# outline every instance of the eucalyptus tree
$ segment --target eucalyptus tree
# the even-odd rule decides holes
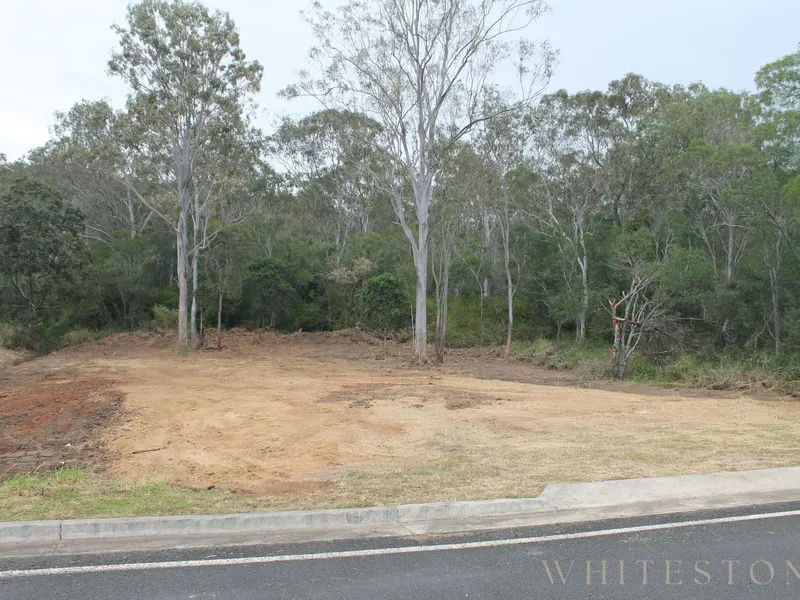
[[[506,281],[507,319],[507,332],[505,350],[505,358],[510,357],[514,319],[513,303],[516,289],[512,273],[512,249],[511,233],[516,211],[510,198],[511,173],[522,164],[532,134],[533,124],[524,111],[511,111],[502,95],[491,99],[492,106],[489,111],[498,113],[497,118],[481,123],[475,130],[476,144],[488,170],[486,200],[495,221],[499,226],[503,250],[503,262]]]
[[[765,66],[757,73],[756,81],[759,92],[758,97],[761,109],[760,135],[763,139],[764,150],[783,190],[778,203],[766,204],[768,220],[780,230],[784,239],[798,260],[800,260],[800,248],[797,237],[800,220],[800,182],[797,178],[800,174],[800,51]]]
[[[599,100],[580,95],[576,97],[569,96],[564,90],[544,98],[533,114],[532,125],[535,131],[532,153],[533,166],[537,173],[527,211],[535,229],[554,243],[560,256],[564,283],[570,289],[574,286],[575,270],[578,269],[579,290],[573,292],[580,297],[575,313],[576,339],[579,344],[584,343],[590,295],[589,272],[589,248],[587,240],[596,228],[600,217],[605,186],[605,175],[597,159],[600,152],[604,152],[608,141],[597,139],[586,115],[586,105]]]
[[[754,223],[752,203],[756,187],[756,177],[763,159],[753,137],[755,121],[754,107],[749,96],[723,90],[711,91],[702,86],[693,86],[685,97],[672,102],[667,113],[673,127],[677,128],[682,149],[674,175],[681,180],[685,204],[695,233],[707,251],[719,280],[717,305],[712,315],[718,330],[718,342],[722,347],[732,342],[734,333],[732,327],[741,311],[741,300],[736,290],[739,266],[746,256]]]
[[[220,11],[211,12],[201,3],[182,0],[144,0],[127,8],[127,27],[115,26],[114,30],[119,36],[119,49],[115,50],[109,63],[109,72],[122,78],[129,86],[129,107],[150,132],[153,149],[165,159],[164,168],[173,191],[173,209],[168,213],[148,204],[154,211],[165,219],[175,231],[179,295],[178,316],[178,346],[185,348],[190,342],[188,224],[192,201],[193,182],[209,150],[209,124],[241,116],[247,109],[251,95],[259,90],[262,68],[257,62],[248,62],[241,48],[237,28],[228,14]]]
[[[435,192],[438,201],[432,206],[431,221],[431,271],[434,283],[434,295],[436,306],[435,329],[435,360],[440,364],[444,362],[448,322],[451,267],[465,232],[474,222],[477,215],[474,211],[475,199],[480,196],[486,186],[487,170],[471,145],[466,143],[459,143],[451,154],[446,157],[437,178]]]
[[[776,163],[782,169],[800,169],[800,51],[763,66],[756,75],[756,82],[759,92],[758,98],[763,108],[763,115],[771,131],[767,137]]]
[[[319,236],[333,240],[337,249],[336,264],[340,264],[346,249],[349,236],[353,233],[367,233],[370,229],[376,192],[369,170],[377,173],[380,169],[373,151],[373,139],[380,132],[377,123],[350,111],[322,110],[300,120],[284,118],[277,131],[270,139],[270,151],[288,172],[288,185],[298,195],[298,199],[308,202],[308,210],[304,211]]]
[[[610,207],[616,227],[622,227],[628,218],[646,214],[653,214],[661,218],[670,207],[669,202],[662,206],[654,206],[657,193],[661,188],[659,179],[664,168],[661,144],[656,125],[659,111],[672,98],[672,92],[667,86],[649,81],[638,75],[632,73],[619,80],[612,81],[602,96],[594,95],[588,118],[593,124],[593,133],[605,146],[604,151],[595,151],[592,155],[605,174],[604,206]],[[589,100],[592,95],[583,95]]]
[[[135,199],[137,195],[146,194],[147,176],[139,166],[141,158],[133,123],[126,113],[116,110],[105,100],[79,102],[65,113],[57,112],[52,141],[31,153],[30,160],[41,177],[59,188],[68,202],[81,210],[86,217],[86,238],[108,243],[112,242],[117,232],[125,232],[132,240],[148,228],[153,212]]]
[[[516,98],[504,110],[517,110],[529,104],[549,78],[553,55],[547,44],[536,45],[523,38],[514,44],[512,37],[519,33],[530,37],[529,28],[547,8],[544,0],[352,0],[334,12],[326,11],[317,3],[307,19],[319,44],[309,55],[317,73],[302,73],[300,82],[284,90],[287,96],[309,95],[318,98],[327,108],[342,108],[366,115],[381,125],[381,133],[373,142],[388,168],[377,174],[377,180],[391,200],[396,217],[411,246],[416,272],[414,354],[418,361],[426,361],[427,329],[427,295],[429,220],[435,178],[444,155],[477,124],[499,116],[484,101],[488,91],[493,91],[492,77],[513,71],[519,79]]]
[[[195,176],[192,182],[190,205],[191,240],[192,299],[190,313],[190,340],[193,347],[200,342],[200,325],[198,318],[200,284],[199,279],[201,254],[209,249],[218,235],[225,229],[243,222],[258,209],[258,193],[253,189],[260,174],[258,167],[263,145],[259,134],[244,120],[228,116],[226,120],[215,120],[208,125],[208,149],[198,162]]]

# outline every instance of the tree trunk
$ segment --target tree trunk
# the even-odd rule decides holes
[[[436,291],[435,295],[436,307],[435,338],[435,361],[438,365],[443,363],[443,350],[441,346],[441,324],[443,316],[442,313],[442,295],[439,281],[436,284]]]
[[[510,267],[508,259],[506,259],[506,273],[508,288],[507,300],[508,304],[508,324],[507,337],[505,349],[505,358],[508,359],[511,353],[513,326],[514,319],[513,314],[513,299],[514,293],[512,283]]]
[[[490,255],[491,247],[491,223],[489,211],[484,208],[482,216],[483,222],[483,232],[484,238],[483,242],[484,256],[486,256],[488,264],[491,264],[491,259]],[[489,299],[491,291],[488,272],[484,279],[482,291],[482,299],[484,298]]]
[[[510,357],[512,341],[514,316],[513,315],[513,307],[514,289],[511,271],[510,260],[510,221],[509,210],[508,189],[504,182],[502,187],[503,205],[503,212],[501,220],[501,232],[503,240],[504,258],[504,265],[507,283],[507,307],[508,321],[507,338],[505,348],[505,359]]]
[[[199,263],[197,242],[194,243],[194,253],[192,259],[192,295],[190,319],[190,342],[193,349],[197,347],[199,343],[199,338],[198,333],[199,329],[198,318],[199,292]]]
[[[504,252],[504,261],[507,284],[507,309],[508,321],[507,336],[505,348],[505,359],[509,358],[511,351],[513,328],[514,319],[513,310],[513,305],[514,291],[510,263],[510,251],[508,238],[510,234],[507,229],[508,223],[503,224]]]
[[[775,346],[775,355],[780,357],[781,351],[781,312],[780,289],[780,274],[776,269],[774,273],[771,277],[772,283],[773,315],[773,323]]]
[[[579,261],[581,269],[582,291],[582,302],[580,311],[576,323],[576,340],[579,345],[583,345],[585,340],[586,328],[586,319],[588,311],[589,297],[588,281],[587,274],[586,261],[587,257],[585,255],[582,261]]]
[[[623,365],[625,351],[623,345],[624,344],[622,327],[623,321],[617,314],[620,303],[609,300],[614,328],[614,337],[612,349],[612,371],[614,379],[621,380],[624,375],[624,363]]]
[[[616,227],[621,228],[622,226],[622,220],[620,212],[620,206],[624,195],[624,191],[615,196],[613,207],[614,217]]]
[[[444,361],[444,356],[446,345],[446,337],[448,313],[449,289],[449,281],[450,259],[448,250],[446,248],[442,254],[441,276],[441,280],[436,281],[436,300],[437,308],[435,345],[436,357],[436,362],[441,365]]]
[[[781,263],[782,247],[784,239],[781,231],[779,231],[777,237],[775,245],[775,258],[772,265],[768,265],[769,271],[773,309],[773,334],[775,342],[775,355],[780,357],[781,351],[781,269]]]
[[[190,321],[190,340],[192,349],[196,348],[199,344],[199,327],[197,318],[198,314],[199,294],[199,264],[200,244],[199,235],[201,216],[201,209],[199,193],[195,192],[193,204],[193,233],[192,272],[192,295]]]
[[[578,258],[578,262],[581,272],[582,289],[583,293],[581,309],[578,319],[576,335],[576,340],[579,345],[583,345],[585,339],[586,327],[586,320],[588,311],[589,301],[588,272],[588,254],[586,250],[583,227],[579,227],[579,241],[582,257]]]
[[[135,239],[137,232],[137,228],[135,210],[134,202],[132,194],[130,178],[130,174],[127,175],[128,180],[127,189],[127,203],[129,215],[129,224],[130,238]]]
[[[415,322],[413,348],[415,359],[422,365],[427,359],[427,245],[426,243],[423,251],[423,244],[420,243],[420,248],[415,257],[416,279]]]
[[[444,359],[444,353],[446,346],[446,340],[448,317],[449,295],[449,259],[446,268],[444,278],[443,301],[442,312],[443,310],[443,315],[440,332],[441,336],[441,349],[442,363]]]
[[[217,347],[221,349],[222,314],[223,312],[223,290],[222,286],[220,286],[218,298],[217,326]]]
[[[414,185],[414,192],[418,224],[418,234],[415,248],[413,241],[413,234],[409,229],[406,233],[412,243],[412,249],[415,265],[416,275],[415,326],[413,346],[414,358],[421,364],[427,363],[427,287],[428,265],[428,236],[431,183]]]
[[[188,259],[187,252],[188,244],[187,217],[186,212],[182,210],[179,216],[176,239],[177,253],[177,275],[179,291],[178,316],[178,346],[179,350],[187,350],[189,346],[189,317],[188,313],[189,303],[188,274]]]
[[[728,242],[726,262],[726,273],[727,283],[730,284],[734,276],[735,250],[735,220],[729,217],[727,226],[728,232]]]

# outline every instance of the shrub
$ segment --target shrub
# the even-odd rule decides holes
[[[361,324],[364,329],[385,337],[409,326],[410,310],[409,299],[404,282],[395,275],[385,273],[371,278],[364,283],[358,294],[362,311]]]
[[[153,314],[153,322],[155,327],[163,329],[177,329],[178,323],[178,313],[177,309],[173,309],[160,305],[155,305],[152,310]]]
[[[109,335],[109,332],[105,331],[94,331],[84,328],[69,331],[61,337],[61,346],[67,346],[78,345],[90,341],[100,339]]]
[[[293,265],[280,260],[268,258],[249,263],[242,285],[243,309],[251,325],[258,327],[268,327],[286,331],[296,329],[301,318],[302,301],[300,291],[303,286],[299,279],[307,283],[312,274],[302,271],[296,271]]]
[[[16,350],[27,350],[35,352],[39,352],[42,348],[41,333],[40,328],[28,327],[16,324],[2,323],[0,326],[0,347]]]

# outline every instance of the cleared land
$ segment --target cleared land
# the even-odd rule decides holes
[[[64,465],[83,465],[88,472],[31,484],[17,477],[0,486],[0,518],[133,514],[343,506],[535,495],[548,483],[763,468],[800,464],[800,402],[787,398],[760,398],[604,384],[601,389],[574,386],[567,375],[498,359],[491,350],[451,352],[446,368],[418,369],[407,364],[408,348],[392,345],[387,347],[360,333],[278,335],[242,331],[225,336],[221,350],[203,350],[186,357],[175,356],[172,336],[147,333],[119,335],[0,370],[0,475]]]

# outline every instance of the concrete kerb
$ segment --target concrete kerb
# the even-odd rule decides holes
[[[475,529],[483,528],[480,521],[532,518],[538,523],[572,520],[578,515],[589,515],[586,520],[650,514],[657,510],[664,512],[695,510],[705,507],[738,506],[800,499],[800,467],[754,471],[572,484],[551,484],[536,498],[431,503],[386,507],[238,514],[0,523],[0,544],[19,543],[43,543],[77,540],[205,535],[265,534],[294,531],[346,531],[358,527],[403,526],[410,532],[443,529],[445,523],[475,523]]]

